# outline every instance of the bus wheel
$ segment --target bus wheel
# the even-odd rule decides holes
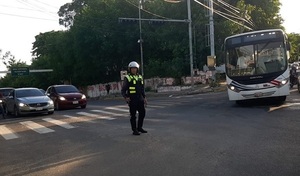
[[[242,106],[245,105],[245,101],[243,100],[236,100],[236,105]]]
[[[282,97],[278,97],[278,101],[282,103],[286,100],[286,96],[280,96]]]

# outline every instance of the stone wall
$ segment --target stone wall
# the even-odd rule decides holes
[[[176,85],[176,80],[173,78],[153,78],[149,79],[145,79],[145,87],[146,89],[150,89],[152,91],[162,92],[173,91],[181,91],[181,90],[189,88],[189,86],[180,86]],[[103,96],[107,96],[106,85],[109,84],[111,88],[110,93],[111,94],[121,94],[122,83],[121,81],[119,82],[112,82],[104,84],[101,84],[91,85],[87,87],[86,92],[87,96],[91,98],[95,98]],[[212,75],[209,71],[207,72],[201,72],[201,71],[196,75],[194,77],[194,84],[205,84],[207,83],[207,79]],[[190,85],[191,83],[191,77],[182,77],[180,82],[184,85]]]

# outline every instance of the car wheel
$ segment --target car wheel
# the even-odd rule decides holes
[[[286,96],[282,96],[277,98],[279,104],[280,103],[284,103],[285,99],[286,101]]]
[[[49,115],[54,114],[54,111],[49,111],[48,113]]]
[[[15,117],[20,117],[19,109],[15,106],[14,109],[14,113]]]
[[[60,110],[59,103],[57,102],[55,102],[55,110]]]
[[[82,105],[81,108],[84,109],[86,108],[86,105]]]

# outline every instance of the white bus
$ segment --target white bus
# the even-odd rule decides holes
[[[255,99],[271,97],[277,97],[278,101],[285,101],[287,95],[289,95],[289,72],[288,63],[290,46],[286,34],[280,29],[273,29],[269,30],[264,30],[249,32],[231,36],[225,39],[225,56],[226,78],[227,83],[229,100],[233,100],[238,103],[240,100]]]

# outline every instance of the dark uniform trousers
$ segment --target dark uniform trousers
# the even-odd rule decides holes
[[[139,98],[131,97],[131,101],[129,103],[130,116],[131,116],[130,120],[132,131],[136,131],[138,129],[142,129],[143,125],[143,123],[145,116],[145,111],[144,100],[141,98]],[[138,112],[138,124],[136,124],[136,112]]]

